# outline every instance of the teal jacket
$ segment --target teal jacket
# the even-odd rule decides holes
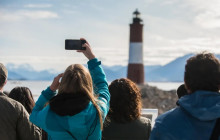
[[[51,98],[55,96],[56,92],[51,91],[49,87],[43,91],[36,103],[35,107],[34,107],[30,116],[30,121],[32,122],[47,132],[49,136],[49,139],[56,140],[71,140],[75,139],[80,140],[84,140],[88,138],[90,140],[97,140],[101,139],[101,131],[100,124],[96,109],[90,101],[85,109],[79,113],[72,116],[60,116],[54,112],[50,109],[50,105],[44,106]],[[109,110],[109,106],[110,96],[108,88],[108,84],[106,79],[105,74],[101,66],[101,62],[95,58],[88,62],[88,68],[92,77],[94,89],[94,93],[98,95],[98,104],[103,114],[103,122]]]
[[[180,98],[178,102],[179,106],[163,114],[157,118],[153,129],[151,133],[150,140],[209,140],[216,122],[217,118],[220,118],[220,93],[218,92],[202,91],[196,91],[196,92],[189,95],[186,95]]]

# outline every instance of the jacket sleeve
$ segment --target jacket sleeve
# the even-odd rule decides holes
[[[101,61],[97,61],[99,60],[97,58],[91,59],[93,60],[88,61],[88,67],[93,81],[94,93],[98,95],[98,100],[101,101],[100,104],[100,106],[104,114],[102,115],[106,116],[108,112],[109,108],[110,94],[108,89],[108,85],[105,74],[101,66]]]
[[[50,88],[49,86],[46,90],[43,90],[34,107],[30,116],[30,121],[36,125],[44,129],[44,126],[45,122],[43,121],[45,118],[44,119],[45,113],[44,111],[49,108],[47,107],[45,107],[45,105],[52,97],[56,95],[56,92],[53,92]]]
[[[41,133],[41,129],[36,126],[29,121],[29,115],[23,106],[19,107],[22,108],[19,110],[21,110],[17,123],[16,132],[17,130],[17,138],[20,140],[41,140],[42,136]]]

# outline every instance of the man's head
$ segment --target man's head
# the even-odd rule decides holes
[[[188,59],[186,65],[185,64],[185,69],[184,78],[185,84],[187,88],[191,93],[196,91],[199,90],[216,91],[214,92],[219,91],[220,83],[220,63],[219,59],[214,56],[214,54],[205,52],[198,54]]]
[[[177,93],[179,99],[180,98],[183,96],[188,94],[187,91],[187,89],[186,89],[184,84],[180,85],[177,89]]]
[[[0,64],[0,89],[2,89],[2,88],[6,82],[8,76],[8,72],[5,66],[1,63]]]

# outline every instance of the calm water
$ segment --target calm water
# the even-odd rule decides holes
[[[9,80],[4,88],[4,91],[8,91],[10,92],[14,87],[19,86],[24,86],[29,88],[32,92],[32,93],[34,96],[35,102],[41,93],[41,91],[45,89],[50,85],[52,81],[11,81]]]
[[[148,84],[152,86],[155,86],[159,88],[159,89],[166,90],[174,90],[175,88],[175,90],[182,84],[184,83],[182,82],[149,82]]]
[[[17,86],[25,86],[29,88],[32,92],[34,96],[35,101],[39,96],[42,90],[46,89],[51,83],[53,81],[8,81],[5,87],[4,88],[5,91],[9,91],[10,93],[11,89],[12,89]],[[177,89],[180,84],[181,84],[183,83],[175,82],[149,82],[148,84],[152,86],[156,86],[161,89],[164,90],[168,90]]]

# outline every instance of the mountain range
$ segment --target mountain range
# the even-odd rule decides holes
[[[145,71],[145,81],[150,82],[181,82],[183,81],[184,71],[185,64],[187,59],[191,57],[194,54],[188,54],[186,55],[178,58],[165,65],[147,65],[144,67]],[[27,64],[17,65],[10,63],[6,65],[7,69],[8,69],[9,75],[8,79],[11,80],[53,80],[53,79],[58,73],[57,71],[57,73],[50,69],[48,70],[37,71],[33,69],[31,65]],[[122,66],[118,65],[112,66],[107,66],[103,65],[103,68],[106,74],[108,81],[111,81],[115,79],[121,78],[125,78],[127,74],[127,66]],[[220,55],[216,55],[217,56],[220,60]]]

